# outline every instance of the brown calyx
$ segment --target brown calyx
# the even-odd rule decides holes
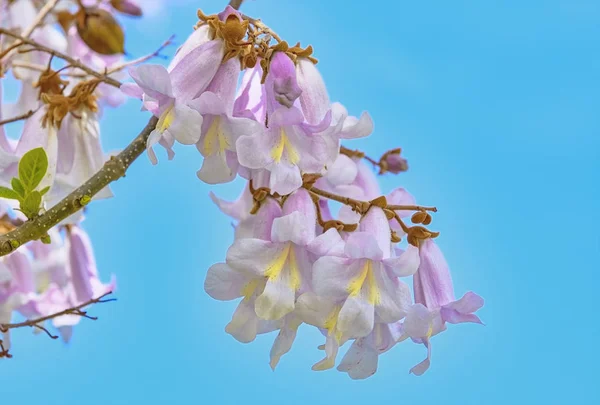
[[[70,113],[77,117],[76,112],[83,108],[94,112],[98,111],[97,98],[94,94],[95,90],[100,83],[100,79],[93,79],[88,81],[82,82],[76,85],[68,96],[61,94],[51,94],[41,93],[41,99],[47,106],[46,114],[42,117],[42,126],[45,127],[49,124],[59,129],[65,116]]]

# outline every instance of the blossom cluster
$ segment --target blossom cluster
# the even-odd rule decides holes
[[[143,100],[143,107],[160,119],[147,144],[151,162],[158,162],[152,147],[158,143],[166,148],[171,159],[173,143],[196,145],[204,160],[197,177],[210,184],[226,183],[241,175],[248,183],[239,199],[231,203],[212,197],[222,211],[237,220],[234,242],[227,252],[226,260],[209,268],[204,286],[208,294],[221,301],[242,298],[225,331],[241,342],[252,342],[258,334],[279,330],[271,351],[271,367],[275,368],[283,354],[289,352],[300,324],[316,326],[325,336],[325,358],[313,366],[314,371],[334,368],[339,347],[349,341],[354,342],[337,367],[354,378],[365,378],[376,372],[378,356],[406,338],[427,346],[427,358],[410,370],[420,376],[430,365],[431,337],[445,330],[447,323],[480,322],[474,312],[483,305],[482,299],[471,291],[456,301],[448,266],[433,239],[438,235],[420,226],[410,228],[401,220],[417,210],[412,222],[428,224],[431,220],[406,190],[399,188],[383,198],[376,177],[356,153],[340,153],[341,141],[370,136],[374,125],[368,113],[353,118],[340,103],[331,103],[323,80],[308,49],[292,48],[282,41],[262,53],[242,38],[255,38],[241,14],[229,8],[217,16],[201,16],[202,23],[181,48],[168,68],[150,64],[130,69],[134,83],[124,86],[124,92]],[[407,166],[397,153],[387,153],[380,169],[400,171]],[[329,198],[346,204],[334,219]],[[403,279],[413,276],[413,295]],[[403,249],[396,244],[405,236],[409,244]],[[241,86],[237,87],[239,72],[243,71]]]
[[[169,160],[175,158],[174,144],[195,145],[202,159],[196,177],[208,184],[229,183],[239,176],[245,184],[240,197],[232,203],[210,195],[222,212],[236,220],[234,238],[223,262],[208,268],[204,288],[216,300],[240,300],[225,331],[242,343],[252,342],[257,335],[278,331],[269,357],[272,369],[290,349],[301,324],[317,327],[324,337],[324,358],[314,365],[313,370],[327,370],[336,366],[341,346],[352,343],[336,368],[354,379],[367,378],[377,370],[378,356],[404,340],[426,346],[427,358],[410,369],[419,376],[430,367],[431,338],[446,329],[448,323],[481,322],[475,312],[484,305],[482,298],[470,291],[456,300],[448,266],[435,240],[440,234],[428,229],[435,208],[420,206],[408,191],[400,187],[384,195],[370,164],[376,165],[380,174],[406,172],[407,164],[398,148],[388,151],[377,162],[341,143],[372,135],[374,122],[367,112],[352,117],[341,103],[331,102],[311,47],[291,46],[260,21],[248,18],[229,6],[216,16],[198,12],[199,24],[175,54],[169,65],[143,64],[129,68],[130,81],[114,89],[102,78],[64,80],[51,68],[30,77],[18,70],[20,66],[51,66],[49,54],[38,52],[12,55],[13,74],[24,84],[19,102],[0,111],[0,120],[8,108],[15,115],[31,110],[18,142],[6,138],[0,125],[0,186],[10,184],[18,177],[24,154],[39,146],[47,152],[48,169],[39,183],[45,206],[52,206],[99,170],[107,159],[100,146],[98,121],[103,105],[118,106],[126,96],[141,100],[142,110],[152,113],[156,124],[145,143],[150,162],[158,164],[157,145],[165,149]],[[81,227],[82,214],[66,218],[44,243],[36,241],[0,260],[6,271],[6,287],[11,293],[0,299],[9,320],[13,310],[31,318],[76,305],[86,298],[112,290],[115,284],[105,285],[98,280],[90,244]],[[117,35],[109,42],[80,27],[78,23],[60,35],[40,34],[39,41],[56,41],[48,46],[59,48],[96,70],[118,74],[122,56],[104,50],[122,48]],[[107,21],[106,12],[129,10],[130,1],[103,2],[95,17]],[[69,315],[53,320],[62,333],[72,320]],[[18,216],[4,215],[4,223],[14,227]],[[1,24],[23,24],[23,18],[9,19]],[[108,187],[93,198],[111,197]],[[32,2],[15,0],[8,9]],[[32,58],[23,63],[14,63],[23,57]],[[412,276],[412,292],[406,280]],[[41,29],[54,30],[51,23]]]
[[[47,169],[36,188],[42,190],[43,200],[38,209],[42,211],[53,206],[97,172],[108,158],[101,146],[99,121],[104,107],[118,107],[128,99],[119,88],[100,81],[93,81],[75,66],[60,61],[49,53],[32,46],[28,52],[18,52],[9,36],[0,34],[0,78],[10,72],[20,85],[19,97],[15,102],[7,103],[2,94],[4,80],[0,80],[0,122],[8,124],[0,124],[0,186],[4,191],[13,189],[20,193],[19,163],[26,153],[36,148],[43,148],[47,158]],[[82,225],[84,217],[82,210],[65,219],[42,240],[32,241],[0,259],[0,325],[10,324],[16,313],[28,319],[43,318],[78,306],[112,291],[115,287],[114,277],[106,285],[99,278],[91,242]],[[75,24],[64,25],[60,17],[79,7],[79,2],[69,0],[57,1],[54,9],[43,20],[36,22],[46,2],[28,0],[0,1],[0,28],[28,36],[34,43],[67,56],[91,70],[99,72],[115,71],[106,76],[117,79],[127,76],[120,67],[127,65],[121,53],[100,53],[90,47],[89,36],[83,39],[84,31]],[[28,219],[21,201],[0,195],[0,235],[12,230]],[[82,5],[88,7],[99,5],[97,9],[111,16],[120,13],[136,15],[142,12],[134,0],[104,1],[83,1]],[[72,328],[85,313],[74,311],[70,314],[53,318],[52,323],[66,342],[70,339]],[[8,123],[15,117],[24,117],[21,133],[10,137]],[[8,355],[11,331],[3,330],[0,357]],[[93,197],[99,199],[111,197],[112,193],[108,187]],[[42,331],[44,327],[40,322],[34,330]]]

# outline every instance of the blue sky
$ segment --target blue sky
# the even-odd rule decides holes
[[[458,296],[471,289],[484,297],[487,305],[479,312],[486,325],[456,325],[433,340],[433,366],[423,377],[408,376],[408,369],[423,358],[423,347],[404,343],[382,356],[376,376],[357,382],[336,371],[314,373],[309,368],[322,355],[315,349],[322,339],[316,331],[302,327],[294,347],[273,373],[267,363],[273,335],[262,336],[250,345],[240,344],[223,331],[236,304],[215,302],[202,291],[206,268],[223,259],[232,238],[230,221],[211,204],[207,193],[212,189],[222,196],[235,197],[242,183],[210,188],[194,176],[201,163],[195,148],[177,148],[174,162],[161,153],[156,168],[143,156],[114,187],[116,198],[92,205],[85,225],[93,240],[101,273],[107,281],[111,273],[117,274],[119,301],[92,308],[101,320],[80,323],[69,346],[21,330],[16,334],[13,359],[0,366],[2,400],[30,404],[180,404],[213,403],[278,404],[326,403],[331,404],[397,403],[448,404],[591,404],[600,402],[600,389],[596,381],[600,334],[596,302],[600,265],[600,213],[600,103],[600,2],[588,0],[408,2],[404,1],[290,1],[256,0],[244,5],[243,12],[261,18],[289,42],[313,45],[332,99],[342,101],[353,115],[367,109],[376,121],[373,137],[348,144],[376,156],[392,147],[401,146],[410,164],[410,172],[382,179],[385,191],[401,185],[414,194],[420,203],[439,207],[433,224],[442,234],[438,240],[451,266]],[[210,14],[222,8],[222,1],[180,2],[155,18],[127,23],[129,52],[137,56],[151,51],[173,32],[181,42],[194,24],[197,5]],[[134,101],[122,108],[106,112],[102,127],[106,150],[122,148],[136,135],[148,118]]]

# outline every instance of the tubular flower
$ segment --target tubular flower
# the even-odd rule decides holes
[[[468,322],[475,323],[482,323],[478,316],[473,314],[484,305],[483,298],[472,292],[467,292],[460,300],[455,300],[451,277],[448,266],[442,253],[439,248],[432,239],[427,239],[421,243],[419,250],[420,260],[420,266],[413,279],[413,287],[415,299],[415,304],[410,310],[403,324],[403,335],[401,339],[410,338],[425,345],[427,349],[427,358],[410,370],[417,375],[421,375],[430,367],[431,349],[430,338],[446,329],[446,322],[455,324]]]

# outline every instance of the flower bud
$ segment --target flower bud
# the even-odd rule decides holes
[[[107,11],[100,9],[82,9],[77,13],[76,20],[77,31],[84,43],[94,51],[103,55],[107,55],[124,54],[124,33],[121,27],[115,18]]]
[[[407,160],[401,157],[401,149],[398,148],[387,152],[383,155],[380,161],[380,175],[389,172],[395,174],[402,172],[408,171],[408,165]]]

